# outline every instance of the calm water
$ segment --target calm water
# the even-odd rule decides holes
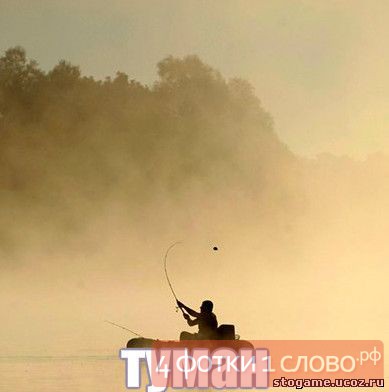
[[[125,361],[113,356],[79,356],[77,357],[16,357],[0,358],[0,392],[120,392],[128,391],[125,387]],[[367,392],[382,391],[387,388],[361,388],[355,389],[346,388],[335,390],[344,391],[351,391]],[[140,390],[144,392],[147,378],[142,370],[143,385]],[[296,389],[277,388],[269,390],[278,391],[292,391]],[[322,392],[329,389],[305,389],[311,392]]]
[[[117,357],[97,356],[90,356],[86,357],[20,357],[0,358],[0,392],[54,392],[58,391],[65,392],[115,392],[126,391],[124,377],[124,368],[125,362]]]

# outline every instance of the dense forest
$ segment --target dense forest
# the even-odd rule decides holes
[[[84,219],[93,214],[109,200],[125,202],[125,212],[132,216],[147,205],[163,198],[184,205],[193,203],[198,192],[215,199],[239,193],[255,201],[271,189],[272,197],[286,198],[285,194],[291,191],[281,178],[284,172],[295,165],[296,159],[280,141],[274,131],[271,117],[262,107],[250,83],[237,78],[226,81],[220,73],[204,63],[196,55],[182,58],[167,57],[157,64],[158,80],[151,86],[142,85],[123,72],[117,72],[116,77],[99,80],[83,75],[78,67],[63,60],[47,73],[40,69],[37,62],[28,58],[24,49],[17,47],[8,49],[0,59],[0,160],[0,178],[3,230],[4,237],[8,229],[7,220],[13,221],[20,214],[29,222],[51,223],[71,231],[81,223],[80,210]]]
[[[372,156],[364,162],[328,155],[312,160],[297,157],[283,144],[275,133],[271,116],[264,109],[248,81],[237,78],[227,80],[216,70],[205,64],[196,55],[182,58],[167,57],[157,64],[158,80],[150,86],[143,85],[123,72],[117,72],[116,77],[99,80],[83,75],[78,67],[63,60],[48,72],[40,69],[37,62],[28,58],[24,49],[15,47],[7,50],[0,59],[0,245],[2,255],[12,255],[26,240],[43,242],[45,247],[55,241],[65,244],[75,238],[95,221],[103,211],[118,208],[122,219],[132,226],[157,214],[160,222],[172,222],[178,216],[183,221],[207,219],[212,222],[223,216],[220,225],[225,227],[237,225],[241,231],[252,225],[268,231],[276,243],[284,234],[283,247],[291,237],[303,238],[301,231],[312,231],[306,223],[313,216],[325,225],[345,211],[366,211],[384,203],[388,191],[383,180],[388,174],[387,157],[382,155]]]

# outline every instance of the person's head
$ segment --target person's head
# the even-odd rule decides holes
[[[201,306],[200,309],[202,313],[211,313],[213,309],[213,305],[212,301],[208,300],[204,300],[206,301],[203,301]]]

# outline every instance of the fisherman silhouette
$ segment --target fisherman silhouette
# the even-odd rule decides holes
[[[198,325],[198,333],[190,333],[185,331],[181,332],[180,336],[180,340],[202,340],[217,339],[217,332],[218,324],[216,316],[212,311],[213,309],[213,304],[210,300],[206,300],[202,302],[200,309],[200,313],[195,311],[188,307],[178,300],[177,301],[177,306],[183,310],[184,310],[188,313],[183,312],[183,316],[186,320],[189,326],[193,326]],[[191,320],[190,316],[195,317]]]

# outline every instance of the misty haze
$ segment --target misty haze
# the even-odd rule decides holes
[[[177,250],[172,266],[180,293],[195,303],[201,299],[197,290],[217,298],[219,312],[235,319],[244,335],[265,335],[268,328],[278,337],[296,336],[342,335],[350,323],[358,323],[363,330],[354,330],[356,336],[377,331],[377,321],[384,316],[381,309],[370,305],[384,297],[384,283],[388,250],[385,239],[388,228],[388,179],[389,161],[385,155],[376,154],[363,161],[326,155],[310,160],[294,155],[274,132],[271,116],[264,110],[249,83],[240,79],[229,80],[195,56],[163,59],[157,66],[159,78],[152,86],[144,86],[120,71],[115,78],[99,81],[82,75],[79,68],[63,60],[49,72],[44,72],[19,48],[10,48],[0,60],[2,117],[1,122],[2,222],[1,233],[3,304],[11,319],[3,326],[8,352],[19,351],[63,350],[63,346],[86,349],[109,348],[111,342],[104,339],[120,332],[109,330],[98,324],[107,314],[132,324],[146,333],[174,338],[177,332],[175,313],[165,317],[170,301],[160,263],[166,244],[181,239],[185,244]],[[357,296],[359,311],[369,310],[370,317],[362,322],[347,301]],[[316,306],[307,309],[304,297],[308,292]],[[213,242],[220,244],[222,250],[216,255],[210,250]],[[43,326],[50,329],[41,343]],[[248,304],[243,309],[234,307],[241,302]]]
[[[246,339],[375,339],[388,340],[389,213],[389,157],[385,148],[358,157],[330,152],[303,155],[285,141],[261,91],[238,73],[234,78],[199,55],[162,56],[155,65],[155,81],[146,83],[124,69],[108,77],[89,76],[91,71],[64,59],[48,69],[20,45],[1,49],[0,66],[0,295],[1,324],[0,365],[4,372],[24,372],[22,365],[17,361],[10,365],[4,358],[101,356],[113,359],[131,336],[128,332],[103,322],[109,319],[151,338],[176,339],[187,326],[177,310],[163,272],[163,257],[167,247],[177,241],[183,242],[170,254],[169,269],[178,297],[197,310],[204,298],[212,298],[219,323],[233,323],[239,336]],[[122,367],[109,374],[117,390],[124,386]],[[90,376],[76,391],[99,390]],[[21,391],[66,390],[39,387],[25,382]],[[0,379],[0,392],[10,390]],[[94,367],[84,369],[94,375]]]

